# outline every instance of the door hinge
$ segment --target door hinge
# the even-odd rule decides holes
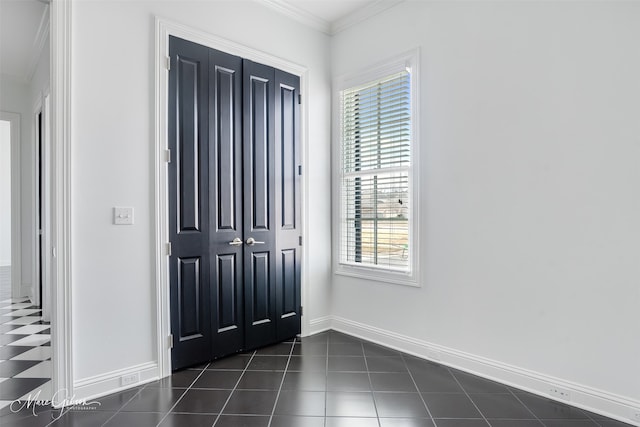
[[[170,56],[167,56],[166,59],[166,69],[170,71],[171,67],[171,60]]]
[[[298,168],[298,175],[302,175],[302,165],[299,165]]]
[[[168,337],[168,346],[171,350],[174,346],[173,342],[173,334],[170,334]]]
[[[299,246],[302,246],[302,236],[299,236]]]
[[[302,102],[302,96],[300,93],[298,96],[298,104],[301,104]]]
[[[166,151],[166,161],[167,163],[171,163],[171,151],[172,150],[168,149]]]
[[[168,242],[167,245],[167,256],[171,256],[172,254],[172,249],[171,242]]]

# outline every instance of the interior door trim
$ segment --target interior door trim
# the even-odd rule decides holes
[[[308,69],[270,54],[160,17],[155,18],[155,155],[154,159],[155,171],[155,267],[157,291],[156,296],[156,344],[158,363],[158,377],[165,377],[171,374],[170,321],[169,266],[167,252],[167,243],[169,239],[167,164],[167,155],[168,139],[167,135],[168,83],[167,59],[169,52],[169,37],[173,36],[282,70],[300,77],[300,88],[302,94],[308,93]],[[304,102],[300,107],[300,143],[303,164],[307,164],[308,148],[308,111]],[[302,234],[303,242],[308,233],[307,180],[303,174],[301,185],[302,209],[302,219],[303,225]],[[302,263],[301,288],[302,306],[306,305],[306,286],[308,282],[307,275],[307,257],[302,246]],[[301,318],[301,335],[306,335],[310,329],[308,315]]]

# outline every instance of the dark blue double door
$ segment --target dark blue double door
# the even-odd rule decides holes
[[[299,77],[279,70],[177,38],[170,37],[170,50],[168,127],[170,158],[168,169],[169,206],[171,325],[173,338],[172,367],[178,369],[284,340],[300,332],[301,233],[299,119]]]

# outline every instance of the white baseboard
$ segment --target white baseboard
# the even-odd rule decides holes
[[[634,415],[640,412],[640,401],[571,382],[457,350],[438,345],[336,316],[329,316],[317,320],[319,325],[326,329],[332,329],[395,349],[415,356],[433,361],[548,398],[634,425],[640,426],[640,422],[634,419]],[[548,392],[551,384],[567,390],[571,393],[571,402],[553,398]]]
[[[158,374],[158,366],[156,362],[149,362],[127,368],[113,371],[75,381],[74,382],[74,394],[73,399],[92,399],[138,386],[159,379]],[[138,375],[137,381],[130,383],[123,386],[121,380],[123,376],[129,376],[132,375]]]
[[[322,317],[310,320],[309,325],[309,331],[308,335],[312,335],[331,329],[332,323],[332,316],[324,316]]]

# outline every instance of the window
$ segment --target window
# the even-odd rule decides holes
[[[412,159],[415,149],[413,145],[414,130],[412,121],[414,84],[411,68],[405,60],[399,66],[387,67],[375,77],[358,84],[346,84],[339,94],[340,112],[340,172],[339,183],[340,187],[339,256],[337,272],[401,283],[415,281],[415,270],[413,263],[415,252],[413,235],[416,222],[412,184]]]

